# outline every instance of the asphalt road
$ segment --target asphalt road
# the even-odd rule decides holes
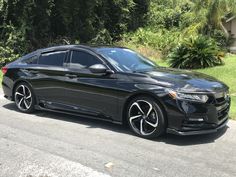
[[[0,177],[71,177],[89,176],[94,177],[106,176],[133,177],[151,177],[168,176],[172,177],[176,176],[183,177],[204,177],[208,176],[217,177],[236,176],[236,121],[230,121],[227,128],[216,134],[196,136],[184,137],[169,135],[153,140],[147,140],[135,136],[125,127],[109,123],[72,116],[45,112],[37,112],[31,115],[20,113],[16,110],[14,103],[5,100],[0,91]]]

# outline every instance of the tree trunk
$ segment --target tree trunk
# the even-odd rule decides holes
[[[220,26],[221,30],[225,33],[226,38],[229,39],[230,35],[226,28],[225,27],[222,22],[220,22]]]

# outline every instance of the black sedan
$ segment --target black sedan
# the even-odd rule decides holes
[[[19,110],[25,113],[30,113],[36,110],[41,110],[52,111],[71,114],[89,118],[94,118],[109,121],[120,124],[128,124],[133,132],[141,137],[150,138],[156,137],[166,132],[181,135],[189,135],[210,133],[215,132],[225,126],[228,120],[228,115],[230,107],[230,98],[228,92],[228,86],[212,77],[198,73],[161,67],[158,66],[143,56],[127,48],[96,46],[68,45],[42,49],[36,51],[20,58],[2,68],[4,75],[2,84],[5,97],[10,100],[14,101]]]

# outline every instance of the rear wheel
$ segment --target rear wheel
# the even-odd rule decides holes
[[[159,105],[155,100],[148,97],[137,97],[131,101],[128,107],[128,113],[127,111],[128,117],[128,123],[130,127],[135,134],[145,138],[152,138],[157,137],[164,133],[165,129],[165,118],[163,112],[163,111]]]
[[[30,113],[34,111],[35,99],[35,97],[33,93],[32,89],[29,84],[25,83],[21,83],[16,86],[14,94],[15,103],[18,109],[22,112],[26,113]]]

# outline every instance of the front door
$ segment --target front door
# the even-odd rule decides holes
[[[90,115],[97,116],[104,119],[109,119],[117,114],[117,107],[118,103],[117,94],[118,91],[115,88],[117,83],[116,74],[95,74],[90,71],[89,67],[95,64],[105,64],[102,59],[97,56],[89,51],[81,50],[75,50],[70,52],[70,60],[68,64],[67,70],[65,72],[67,76],[65,80],[66,84],[66,97],[68,104],[71,104],[74,109],[73,111],[77,111],[86,115]]]

